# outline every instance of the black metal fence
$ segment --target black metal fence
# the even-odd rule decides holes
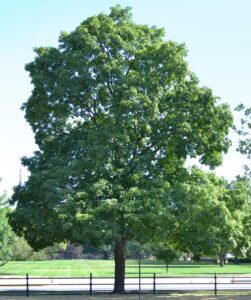
[[[188,276],[164,277],[158,276],[154,273],[151,277],[125,277],[125,292],[144,293],[152,293],[154,294],[162,292],[180,291],[207,291],[210,293],[217,295],[219,291],[225,291],[230,290],[234,291],[239,290],[251,291],[251,275],[243,275],[238,274],[232,275],[217,275],[217,274],[201,276]],[[113,293],[114,277],[94,277],[92,273],[87,277],[31,277],[27,274],[23,277],[0,277],[0,294],[10,294],[25,295],[28,297],[32,294],[52,294],[56,293],[65,294],[88,294],[108,292]]]

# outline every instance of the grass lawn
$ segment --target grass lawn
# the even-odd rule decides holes
[[[50,260],[48,261],[35,261],[9,262],[0,268],[0,275],[19,275],[24,276],[27,272],[30,276],[49,277],[51,276],[56,277],[83,277],[87,276],[91,273],[95,276],[114,276],[114,260]],[[170,265],[168,275],[166,272],[166,267],[160,262],[152,260],[142,260],[141,265],[141,270],[142,276],[152,276],[155,272],[157,276],[198,275],[204,274],[205,275],[210,275],[214,273],[235,274],[239,273],[246,274],[251,274],[251,264],[238,264],[240,265],[228,264],[222,268],[215,264],[203,263],[186,263],[182,262],[176,263]],[[126,267],[126,276],[138,276],[138,260],[127,260]]]

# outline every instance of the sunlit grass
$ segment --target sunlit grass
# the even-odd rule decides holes
[[[87,277],[92,273],[94,277],[101,276],[114,276],[114,260],[49,260],[47,261],[35,261],[9,262],[0,268],[0,275],[11,275],[24,276],[27,272],[30,276],[53,277]],[[242,264],[236,265],[232,264],[228,264],[223,268],[216,264],[202,263],[180,262],[174,263],[169,266],[168,273],[166,273],[166,266],[161,262],[153,260],[142,260],[141,265],[141,270],[142,276],[152,276],[155,272],[157,276],[200,275],[210,275],[215,273],[220,274],[235,274],[239,273],[246,274],[251,273],[251,264]],[[126,276],[138,276],[138,260],[127,260],[126,269]]]

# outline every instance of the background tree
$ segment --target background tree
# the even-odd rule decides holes
[[[59,255],[66,250],[66,244],[62,243],[49,246],[39,251],[34,251],[32,248],[23,237],[19,237],[15,235],[14,240],[11,246],[12,258],[12,260],[17,261],[23,261],[30,260],[34,261],[52,259],[54,259],[63,258]]]
[[[11,247],[12,249],[12,254],[13,252],[12,259],[15,261],[23,261],[31,259],[32,253],[33,251],[31,247],[23,237],[18,237],[16,236],[13,243]]]
[[[183,183],[178,183],[173,187],[173,191],[169,194],[173,205],[173,213],[176,218],[176,224],[174,232],[174,239],[181,251],[188,252],[192,252],[193,254],[218,255],[220,259],[220,265],[224,267],[224,262],[225,254],[229,252],[238,253],[245,253],[250,243],[250,236],[249,232],[251,228],[249,222],[251,214],[250,205],[250,186],[246,178],[238,178],[229,184],[222,178],[218,178],[215,174],[205,172],[196,168],[192,168],[189,178]]]
[[[7,207],[8,201],[7,196],[4,192],[0,197],[0,266],[4,265],[5,264],[10,260],[12,259],[12,249],[11,247],[14,240],[14,236],[15,236],[8,222],[8,218],[7,215],[9,211],[8,206]],[[1,177],[0,180],[1,182]]]
[[[113,250],[112,252],[112,248],[111,245],[102,245],[99,250],[101,252],[103,259],[107,260],[111,257]]]
[[[62,254],[63,254],[63,257],[67,259],[78,259],[83,258],[83,245],[75,245],[68,241],[67,245],[66,245],[65,249]]]
[[[63,242],[59,243],[55,243],[51,246],[47,246],[49,247],[45,248],[45,252],[47,256],[47,259],[55,259],[62,258],[62,253],[64,253],[66,251],[67,247],[67,243]]]
[[[164,262],[166,265],[166,273],[168,272],[168,268],[170,263],[179,258],[180,254],[176,248],[171,245],[165,242],[161,242],[163,243],[157,243],[153,245],[153,253],[156,257],[159,260],[164,261]]]
[[[241,230],[239,230],[236,238],[237,244],[236,242],[236,247],[232,249],[232,252],[235,256],[237,263],[237,258],[245,256],[248,250],[251,246],[251,190],[250,179],[245,176],[241,177],[239,176],[227,186],[228,192],[227,205],[236,220],[241,226]]]
[[[153,246],[148,243],[144,244],[139,244],[138,242],[134,241],[128,241],[126,248],[126,253],[128,258],[131,258],[138,259],[139,255],[139,251],[142,258],[148,258],[153,255],[152,247]]]
[[[209,88],[201,87],[195,75],[189,71],[185,58],[187,52],[183,44],[163,40],[165,30],[136,24],[132,21],[130,9],[114,6],[109,15],[103,13],[85,20],[70,34],[63,32],[60,37],[58,47],[41,47],[35,49],[36,55],[34,61],[26,65],[34,87],[31,96],[23,106],[26,118],[32,128],[39,150],[31,157],[22,159],[23,165],[28,167],[31,174],[27,182],[16,187],[11,203],[16,205],[16,210],[11,215],[10,221],[15,231],[26,238],[32,246],[38,249],[64,239],[81,244],[87,241],[96,246],[100,244],[114,244],[115,272],[115,292],[124,291],[125,262],[126,255],[125,248],[128,240],[135,240],[144,243],[150,239],[169,217],[169,212],[166,201],[166,194],[171,184],[177,180],[185,172],[184,163],[188,157],[199,157],[201,162],[212,167],[220,164],[222,160],[222,152],[226,152],[229,146],[229,141],[226,137],[233,118],[227,105],[219,104]]]

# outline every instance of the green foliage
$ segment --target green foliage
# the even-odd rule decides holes
[[[8,215],[9,210],[7,206],[7,198],[6,194],[2,194],[4,195],[0,195],[0,266],[1,266],[7,263],[12,257],[12,251],[11,246],[13,242],[14,238],[14,234],[8,222],[7,213]]]
[[[46,249],[41,249],[43,250],[37,251],[32,252],[32,254],[29,260],[34,261],[43,261],[48,259],[48,257]]]
[[[5,192],[4,194],[0,195],[0,266],[4,265],[10,260],[20,261],[29,260],[46,260],[44,259],[52,258],[59,249],[64,249],[65,247],[63,243],[59,244],[55,244],[42,250],[35,252],[32,248],[23,237],[19,237],[13,232],[11,227],[9,224],[9,219],[8,217],[12,210],[8,206],[8,199]]]
[[[246,108],[243,104],[241,104],[235,109],[238,111],[242,113],[241,124],[239,127],[235,126],[235,131],[239,134],[240,138],[239,142],[239,146],[237,150],[241,153],[246,155],[250,160],[251,158],[251,106],[250,108]],[[245,168],[247,173],[251,174],[250,166],[246,166]]]
[[[184,163],[188,157],[199,157],[202,163],[214,167],[222,162],[222,153],[227,151],[230,143],[227,137],[228,131],[232,124],[232,117],[228,105],[220,103],[209,88],[200,86],[197,78],[189,69],[185,59],[187,51],[184,45],[171,41],[164,41],[164,29],[135,24],[132,20],[130,8],[115,6],[108,15],[103,13],[89,18],[81,23],[72,33],[61,33],[58,47],[40,47],[35,49],[36,55],[35,60],[25,66],[30,75],[33,88],[32,94],[23,107],[26,119],[32,128],[39,150],[30,158],[24,157],[21,162],[27,167],[31,174],[26,183],[16,187],[11,203],[17,207],[10,217],[10,222],[17,234],[26,238],[31,246],[37,250],[57,242],[66,240],[82,244],[88,241],[96,247],[103,245],[115,245],[119,254],[115,256],[123,269],[125,245],[128,240],[134,240],[144,244],[155,235],[160,237],[158,232],[170,234],[170,227],[163,230],[172,218],[166,196],[173,184],[181,179],[186,173]],[[117,292],[124,288],[117,285]]]
[[[47,257],[47,259],[53,259],[58,258],[59,251],[60,252],[66,251],[67,247],[67,243],[63,242],[60,243],[55,243],[51,246],[49,246],[45,249],[45,253]]]
[[[15,236],[15,237],[11,246],[12,258],[12,260],[17,261],[24,261],[28,260],[35,261],[41,260],[52,259],[57,257],[57,252],[60,250],[64,250],[66,247],[66,245],[62,243],[60,244],[55,244],[39,251],[34,251],[32,248],[23,237],[21,237]]]
[[[223,179],[218,177],[212,173],[206,173],[193,167],[189,180],[183,183],[179,183],[174,186],[172,193],[170,193],[170,200],[173,204],[173,213],[176,217],[176,222],[174,225],[174,240],[179,248],[185,252],[191,252],[195,254],[217,255],[226,253],[230,251],[236,254],[241,255],[245,254],[250,244],[250,218],[251,214],[250,199],[250,188],[249,181],[245,178],[238,177],[237,179],[229,184]]]
[[[162,242],[162,243],[155,244],[153,247],[153,252],[157,259],[165,262],[166,266],[167,266],[176,259],[180,258],[179,257],[179,253],[172,245],[165,243]]]
[[[16,205],[16,210],[10,215],[10,221],[15,231],[26,238],[32,246],[38,249],[65,239],[80,242],[88,240],[95,245],[102,243],[110,244],[122,237],[146,242],[169,215],[164,215],[166,203],[165,196],[170,184],[175,181],[183,174],[185,158],[200,156],[200,161],[213,167],[221,163],[221,153],[227,151],[229,142],[226,136],[232,123],[232,117],[227,105],[219,104],[209,88],[199,86],[197,78],[189,70],[184,58],[187,52],[183,44],[163,40],[164,30],[132,22],[130,8],[112,7],[110,15],[100,14],[84,21],[71,33],[62,33],[59,39],[59,47],[41,47],[35,49],[36,56],[34,61],[26,65],[34,87],[31,96],[23,106],[26,119],[32,127],[39,150],[31,157],[22,159],[23,165],[28,167],[31,175],[26,183],[16,187],[11,203]]]
[[[153,253],[151,245],[149,243],[145,244],[139,244],[138,242],[132,241],[130,241],[127,243],[126,250],[127,257],[132,258],[138,259],[139,254],[140,252],[141,257],[148,258],[153,255],[151,254]]]
[[[32,249],[28,244],[23,237],[20,237],[16,236],[12,245],[12,252],[13,254],[12,259],[15,261],[23,261],[28,260],[31,258],[33,250]]]

